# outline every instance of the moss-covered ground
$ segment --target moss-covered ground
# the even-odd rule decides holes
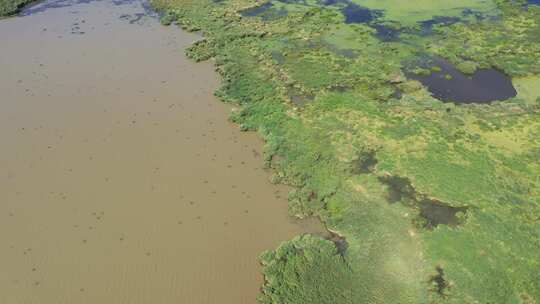
[[[163,23],[176,23],[188,30],[201,31],[204,38],[188,50],[188,55],[197,60],[213,59],[224,81],[216,94],[225,101],[240,104],[242,109],[231,116],[244,130],[258,130],[266,141],[265,160],[275,173],[273,181],[293,185],[297,189],[289,196],[291,212],[300,217],[319,216],[330,230],[347,239],[347,251],[339,252],[330,241],[310,236],[299,237],[261,256],[266,280],[260,299],[265,304],[330,303],[540,303],[540,65],[540,6],[528,5],[523,1],[499,0],[493,1],[361,1],[276,0],[270,1],[230,0],[154,0],[153,4],[166,12]],[[407,79],[406,74],[420,68],[414,64],[420,59],[442,57],[469,75],[482,68],[494,68],[510,76],[518,93],[515,98],[486,104],[458,104],[435,99],[421,83]],[[376,11],[368,22],[346,24],[343,8],[352,2]],[[390,31],[394,39],[381,39],[381,29]]]

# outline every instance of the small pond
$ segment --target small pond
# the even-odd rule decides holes
[[[489,103],[499,100],[505,100],[516,96],[517,92],[513,86],[510,78],[500,71],[493,69],[481,69],[470,75],[463,74],[457,68],[447,61],[440,59],[435,59],[431,67],[438,67],[437,70],[433,70],[429,75],[419,75],[411,73],[406,74],[409,78],[418,80],[427,87],[434,97],[446,102],[453,102],[461,104],[480,103]]]
[[[468,207],[454,207],[440,203],[440,202],[433,200],[426,199],[419,203],[420,211],[420,216],[425,219],[424,228],[430,229],[434,229],[439,225],[447,225],[451,227],[455,227],[462,224],[462,219],[458,214],[466,214]]]

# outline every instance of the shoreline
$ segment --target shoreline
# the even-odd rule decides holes
[[[240,132],[238,126],[228,120],[231,106],[218,101],[211,92],[219,86],[219,78],[210,62],[196,64],[181,53],[199,37],[177,29],[162,27],[139,1],[119,5],[106,0],[51,8],[1,23],[0,34],[7,43],[2,52],[10,61],[1,61],[0,85],[4,94],[0,121],[5,147],[1,161],[7,174],[0,176],[0,189],[6,199],[1,207],[5,258],[0,276],[0,302],[93,303],[97,297],[108,303],[188,302],[193,303],[254,303],[263,282],[258,254],[302,233],[323,230],[313,221],[297,222],[287,212],[287,187],[269,183],[269,172],[262,169],[262,140],[254,132]]]
[[[280,235],[297,234],[275,248],[259,253],[263,274],[258,302],[262,304],[302,303],[319,304],[447,303],[480,302],[504,303],[540,301],[540,289],[534,269],[540,269],[540,237],[536,234],[540,217],[539,142],[535,140],[540,133],[540,97],[536,88],[540,73],[540,41],[535,40],[540,22],[540,5],[523,10],[518,1],[504,0],[486,4],[473,14],[458,11],[452,4],[425,6],[419,16],[414,7],[385,7],[385,2],[367,2],[364,8],[344,0],[320,2],[266,0],[253,5],[250,0],[150,0],[150,4],[160,15],[162,25],[172,25],[202,37],[180,49],[193,62],[213,67],[217,82],[211,107],[234,109],[215,119],[223,119],[264,144],[263,152],[255,151],[249,165],[271,174],[270,183],[290,192],[276,195],[276,201],[287,195],[288,216],[319,223],[325,232],[306,234],[282,221],[283,210],[271,204],[272,194],[241,174],[247,188],[239,198],[231,194],[218,202],[242,199],[242,208],[235,211],[250,221],[266,223],[257,233],[275,241],[274,231],[281,230]],[[453,75],[446,74],[444,67],[428,58],[443,58],[449,69],[475,91],[481,90],[468,82],[464,71],[501,71],[516,89],[517,96],[491,102],[465,95],[459,103],[447,96],[434,96],[426,85],[407,76],[414,72],[435,75],[435,85],[450,92]],[[227,153],[246,156],[234,135],[215,136],[219,130],[212,121],[201,134],[200,146],[227,138],[234,142]],[[196,223],[226,214],[218,203],[203,214],[191,214],[197,200],[191,200],[184,208],[172,211],[189,214]],[[200,178],[207,193],[209,184],[220,189],[211,193],[232,191],[224,186],[230,179],[214,182],[209,179],[231,169],[231,164],[219,170],[210,169]],[[191,79],[176,79],[175,85],[188,85],[198,77],[196,64],[192,64]],[[244,227],[244,246],[254,244],[257,236]],[[128,119],[132,127],[155,109]],[[225,223],[217,231],[232,229],[231,220],[218,218]],[[200,104],[188,118],[206,113]],[[383,39],[378,31],[391,32],[392,40]],[[220,157],[209,152],[208,164]],[[192,147],[190,135],[181,144]],[[261,195],[251,193],[252,187],[260,187]],[[185,149],[199,158],[202,151]],[[151,170],[152,176],[170,164]],[[220,249],[224,251],[233,245],[225,242]],[[104,215],[94,210],[93,216],[101,219]],[[171,105],[169,112],[185,105]],[[198,101],[200,94],[186,97]],[[391,20],[392,16],[403,16],[402,20]],[[210,150],[222,152],[217,144]],[[473,7],[474,0],[462,0]],[[440,10],[442,18],[431,16]],[[162,69],[173,68],[164,62]],[[81,26],[77,19],[72,26]]]

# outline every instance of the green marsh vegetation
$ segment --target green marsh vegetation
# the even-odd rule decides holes
[[[422,1],[423,5],[402,5],[405,1],[342,1],[154,0],[153,5],[165,11],[164,24],[175,23],[188,30],[200,31],[205,37],[186,52],[196,61],[213,58],[224,83],[216,93],[222,100],[242,105],[231,118],[245,130],[257,130],[266,139],[265,162],[275,172],[273,182],[293,185],[296,190],[290,194],[290,211],[299,217],[318,216],[331,231],[347,239],[347,251],[339,252],[329,241],[310,236],[299,237],[261,255],[266,282],[262,288],[260,303],[540,303],[540,66],[540,6],[529,5],[524,1]],[[467,76],[491,67],[510,77],[517,91],[517,97],[485,104],[443,102],[433,97],[424,85],[407,77],[407,73],[429,74],[440,70],[435,66],[427,68],[414,63],[421,61],[429,63],[432,58],[443,58]],[[345,8],[352,4],[358,14],[366,14],[365,23],[346,23]]]
[[[0,0],[0,19],[4,17],[10,16],[19,13],[22,8],[27,5],[33,2],[35,2],[35,0]]]

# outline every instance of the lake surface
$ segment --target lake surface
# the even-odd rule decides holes
[[[53,1],[26,9],[22,16],[0,21],[1,54],[0,59],[0,137],[2,141],[0,156],[0,304],[121,303],[254,303],[262,281],[257,257],[263,250],[275,248],[282,242],[304,232],[321,232],[317,222],[296,222],[287,215],[287,188],[269,184],[269,173],[262,169],[262,143],[256,134],[240,132],[227,118],[231,109],[211,95],[220,83],[211,62],[196,64],[184,57],[183,50],[198,38],[175,27],[162,27],[144,3],[137,1]]]

